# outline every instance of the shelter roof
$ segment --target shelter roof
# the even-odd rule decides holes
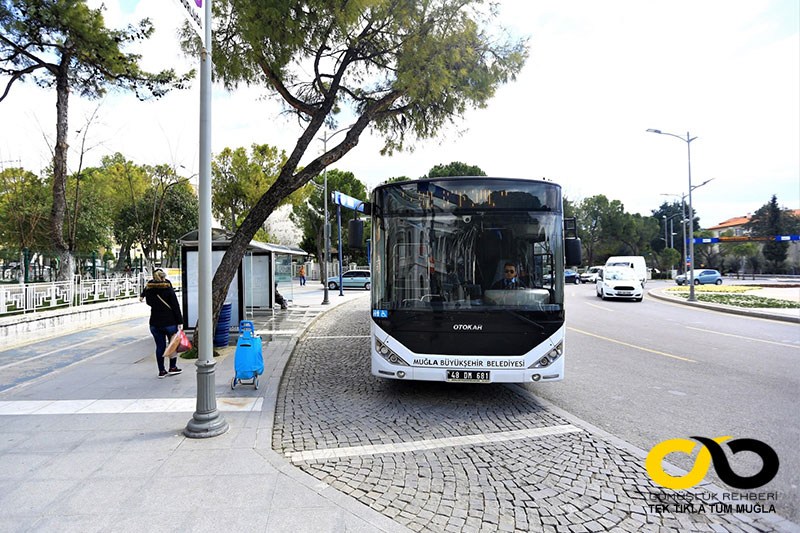
[[[295,255],[308,255],[308,253],[297,247],[268,243],[252,240],[247,247],[247,251],[265,251]],[[211,233],[212,244],[216,246],[221,246],[225,247],[231,243],[234,233],[224,229],[218,228],[212,228]],[[178,241],[183,246],[197,246],[199,238],[198,230],[193,230],[182,236]]]

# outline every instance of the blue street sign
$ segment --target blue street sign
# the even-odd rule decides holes
[[[344,207],[362,212],[364,212],[364,201],[356,199],[338,191],[334,191],[333,196],[333,202]]]

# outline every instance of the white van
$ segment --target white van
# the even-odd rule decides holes
[[[647,279],[647,269],[644,257],[642,256],[614,256],[609,257],[605,265],[605,269],[612,268],[633,268],[643,288]]]

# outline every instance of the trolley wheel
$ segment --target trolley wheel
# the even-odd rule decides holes
[[[231,389],[235,389],[235,388],[237,381],[236,377],[233,377],[231,381]]]
[[[256,390],[258,389],[258,385],[259,381],[258,378],[255,378],[254,381],[254,389]]]

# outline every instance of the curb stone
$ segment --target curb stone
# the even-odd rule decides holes
[[[673,303],[710,310],[749,317],[780,321],[794,323],[800,323],[800,316],[797,317],[772,313],[768,311],[742,308],[717,304],[701,302],[690,302],[682,298],[669,296],[663,293],[663,288],[648,290],[648,295],[657,299]]]

